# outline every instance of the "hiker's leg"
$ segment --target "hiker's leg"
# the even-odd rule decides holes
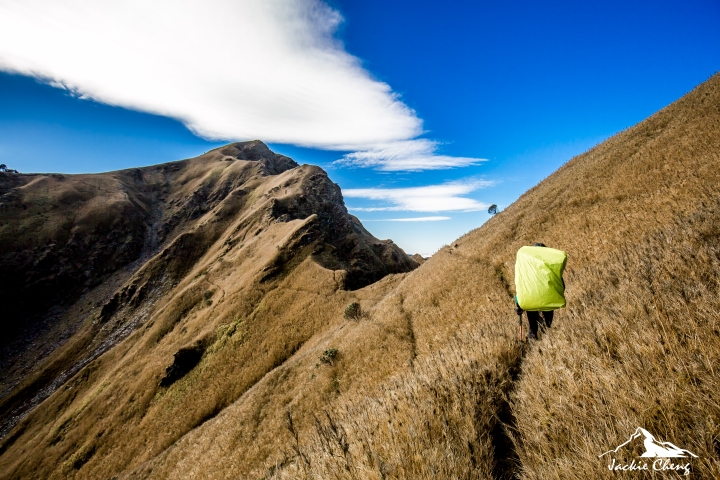
[[[546,328],[550,328],[553,320],[554,311],[544,311],[546,312],[542,312],[542,315],[544,320],[544,324]]]
[[[528,337],[533,338],[537,338],[539,316],[539,312],[533,311],[527,311],[527,314],[529,326],[529,332]]]

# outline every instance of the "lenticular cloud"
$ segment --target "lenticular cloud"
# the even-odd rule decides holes
[[[337,150],[372,150],[376,146],[416,138],[422,131],[422,122],[411,109],[399,100],[388,85],[373,79],[333,36],[342,16],[318,0],[152,0],[131,0],[108,2],[85,0],[0,0],[0,69],[38,77],[83,98],[178,118],[197,134],[212,139],[252,139]]]

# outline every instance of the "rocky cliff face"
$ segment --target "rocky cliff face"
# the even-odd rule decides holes
[[[376,281],[388,274],[409,271],[418,265],[393,243],[373,238],[345,208],[340,190],[319,167],[300,166],[290,158],[271,152],[261,141],[230,144],[189,160],[96,175],[23,175],[0,173],[0,290],[5,298],[0,329],[0,405],[2,413],[0,435],[4,435],[36,405],[92,361],[113,347],[153,317],[153,308],[178,287],[210,251],[259,259],[248,268],[256,272],[246,280],[260,291],[291,273],[305,258],[336,272],[339,289],[356,289]],[[267,235],[285,224],[286,242],[279,245]],[[253,253],[243,248],[252,242]]]
[[[358,289],[376,281],[388,274],[409,271],[416,267],[417,263],[390,240],[381,241],[373,237],[362,225],[356,217],[349,215],[345,207],[339,186],[333,183],[321,169],[315,167],[308,170],[308,174],[301,179],[299,187],[300,194],[273,199],[270,215],[280,221],[287,221],[307,218],[313,215],[318,216],[306,234],[305,241],[315,243],[314,258],[325,267],[334,270],[343,270],[347,272],[344,282],[344,287],[350,289]]]

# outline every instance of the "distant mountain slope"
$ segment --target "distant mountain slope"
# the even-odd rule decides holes
[[[140,327],[149,328],[164,310],[174,310],[157,340],[192,309],[223,302],[217,297],[220,288],[207,280],[213,267],[227,270],[238,269],[236,289],[248,291],[233,298],[251,311],[306,259],[329,269],[333,290],[357,289],[392,273],[410,271],[418,265],[392,242],[376,240],[345,209],[339,187],[318,167],[297,165],[293,160],[271,152],[262,142],[248,142],[219,148],[198,158],[156,166],[94,175],[20,175],[0,173],[0,266],[0,287],[9,300],[1,321],[2,357],[0,404],[3,435],[34,407],[84,368],[92,370],[94,361]]]
[[[97,308],[83,328],[108,335],[134,325],[127,337],[82,368],[13,429],[0,443],[0,478],[82,478],[519,478],[529,479],[608,478],[608,465],[598,456],[622,443],[638,427],[699,456],[689,458],[693,478],[720,478],[720,274],[720,76],[715,76],[669,107],[572,160],[487,223],[444,248],[412,272],[386,276],[371,285],[372,267],[356,273],[364,288],[343,291],[354,265],[341,254],[354,245],[366,253],[384,247],[374,240],[354,241],[330,228],[321,247],[311,244],[324,222],[319,212],[304,218],[302,195],[284,198],[284,182],[313,178],[314,167],[298,167],[263,180],[261,186],[239,196],[256,207],[235,211],[224,227],[222,210],[207,212],[180,246],[169,245],[129,279],[106,308],[107,320]],[[521,246],[538,242],[567,251],[567,308],[557,312],[552,329],[520,354],[517,319],[512,307],[514,255]],[[140,294],[157,278],[156,294]],[[344,315],[357,302],[362,316]],[[393,259],[393,251],[385,249],[376,259]],[[207,240],[216,226],[221,233],[213,243]],[[57,356],[43,363],[50,369]]]

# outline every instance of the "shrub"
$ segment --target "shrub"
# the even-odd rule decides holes
[[[336,348],[332,348],[325,350],[320,358],[320,361],[324,363],[329,365],[333,365],[334,358],[336,357],[338,353],[338,349]]]
[[[356,302],[351,302],[345,309],[344,314],[345,318],[353,320],[359,320],[362,314],[361,306]]]
[[[203,294],[204,302],[206,306],[208,306],[212,305],[212,302],[211,297],[212,297],[214,292],[213,292],[210,290],[206,290]]]

